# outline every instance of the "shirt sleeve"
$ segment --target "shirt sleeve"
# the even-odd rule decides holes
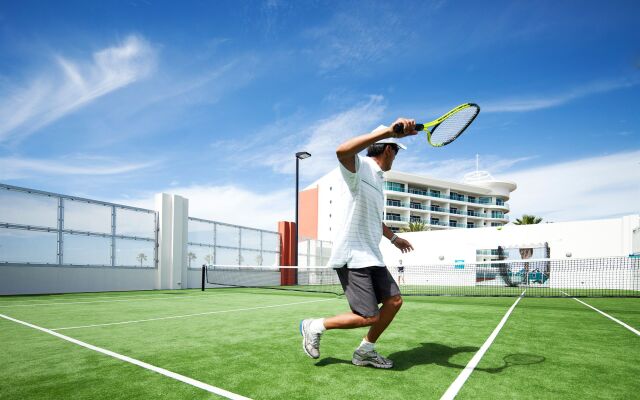
[[[358,187],[359,182],[358,175],[360,170],[361,160],[359,155],[355,155],[355,171],[357,172],[352,172],[345,168],[343,164],[339,162],[339,168],[343,179],[352,193],[356,191]]]

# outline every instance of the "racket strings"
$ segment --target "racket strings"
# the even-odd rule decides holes
[[[430,140],[433,145],[442,145],[450,143],[460,135],[477,115],[479,112],[479,108],[474,106],[470,106],[455,113],[450,116],[441,123],[435,127],[431,133]]]

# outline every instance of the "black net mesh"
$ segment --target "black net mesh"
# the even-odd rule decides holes
[[[640,297],[640,258],[628,257],[607,257],[605,258],[569,259],[558,260],[548,259],[426,265],[404,265],[402,273],[395,265],[387,268],[398,282],[403,295],[498,296],[569,297]],[[294,267],[207,266],[203,270],[206,288],[237,287],[265,288],[343,294],[335,269],[325,267]]]

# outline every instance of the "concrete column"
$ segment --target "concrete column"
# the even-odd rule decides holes
[[[156,209],[159,213],[159,252],[158,270],[155,285],[156,289],[179,289],[187,286],[187,275],[188,271],[187,256],[188,228],[188,199],[180,196],[161,193],[156,195]]]

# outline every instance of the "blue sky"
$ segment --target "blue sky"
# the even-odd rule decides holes
[[[307,150],[314,156],[301,164],[303,187],[337,166],[333,151],[341,141],[406,115],[426,122],[462,102],[476,102],[483,108],[479,118],[460,140],[442,149],[430,148],[422,136],[406,140],[409,147],[394,164],[396,170],[456,180],[475,168],[475,155],[480,154],[480,166],[497,178],[514,180],[520,186],[511,199],[512,218],[532,212],[554,221],[608,217],[640,212],[640,31],[637,27],[640,3],[633,1],[500,2],[396,1],[203,1],[19,2],[0,0],[0,182],[43,190],[151,207],[155,192],[172,192],[190,198],[193,216],[273,229],[277,220],[294,218],[295,151]]]

